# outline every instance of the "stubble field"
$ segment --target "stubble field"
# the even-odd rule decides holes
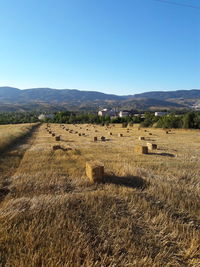
[[[16,145],[1,153],[0,164],[0,262],[2,266],[196,266],[200,266],[200,158],[199,154],[200,142],[200,131],[194,130],[171,130],[168,135],[163,129],[138,129],[138,126],[130,127],[128,131],[120,125],[101,126],[85,125],[68,125],[50,124],[50,130],[61,137],[61,141],[55,141],[55,137],[48,133],[46,124],[42,124],[33,130],[31,134]],[[96,184],[91,184],[85,175],[85,162],[93,160],[99,160],[104,164],[105,172],[104,183]],[[145,155],[136,155],[133,148],[137,144],[145,145],[147,141],[158,144],[158,148]],[[62,149],[52,150],[53,145],[60,145]],[[139,136],[145,136],[145,141],[137,140]],[[106,141],[100,141],[100,136],[106,136]],[[98,136],[98,142],[93,141],[94,136]],[[122,133],[124,137],[118,137],[118,133]]]

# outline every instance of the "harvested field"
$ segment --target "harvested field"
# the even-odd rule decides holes
[[[59,144],[55,139],[46,129],[47,125],[43,124],[33,132],[31,136],[1,155],[0,171],[0,263],[4,266],[177,266],[200,266],[200,159],[199,155],[200,131],[194,130],[173,130],[167,133],[159,129],[150,129],[152,136],[142,128],[138,131],[138,126],[129,128],[129,132],[121,125],[109,126],[110,136],[107,127],[87,125],[68,125],[50,124],[49,128],[57,136],[63,136],[59,142],[60,149],[52,149]],[[85,169],[86,162],[99,160],[104,166],[104,183],[91,183],[87,177]],[[157,143],[157,149],[148,154],[134,154],[134,146],[138,145],[145,146],[147,142]],[[106,142],[94,142],[94,136],[101,140],[101,136],[106,137]],[[79,136],[76,132],[78,128],[86,135]],[[146,140],[139,140],[139,136],[144,136]],[[118,138],[118,133],[123,134],[123,138]]]
[[[36,124],[21,124],[19,125],[12,124],[8,125],[0,125],[0,151],[2,151],[6,149],[9,146],[13,144],[21,138],[22,138],[28,134],[29,132]]]

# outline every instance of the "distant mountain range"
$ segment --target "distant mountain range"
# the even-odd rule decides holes
[[[35,110],[52,111],[68,109],[69,110],[96,110],[100,108],[110,108],[117,107],[123,109],[153,110],[170,109],[188,109],[200,103],[200,90],[196,89],[190,90],[166,91],[155,91],[132,95],[125,96],[121,96],[93,91],[84,91],[73,89],[57,89],[43,88],[27,89],[21,90],[17,88],[9,87],[0,87],[0,111],[26,111]]]

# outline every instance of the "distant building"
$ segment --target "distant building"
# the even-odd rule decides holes
[[[38,118],[40,121],[44,121],[44,120],[49,118],[52,119],[53,119],[54,115],[52,114],[40,114],[38,117]]]
[[[120,118],[129,116],[130,115],[130,111],[126,110],[121,111],[119,112],[119,116]]]
[[[161,117],[167,115],[167,112],[155,112],[155,116]]]
[[[98,116],[108,116],[112,117],[116,115],[115,111],[106,109],[102,109],[104,110],[100,110],[98,113]]]
[[[141,118],[145,118],[145,114],[137,114],[139,113],[132,115],[135,117]]]

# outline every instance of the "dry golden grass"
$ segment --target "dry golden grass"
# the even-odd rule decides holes
[[[25,136],[32,128],[35,124],[20,124],[18,125],[12,124],[8,125],[0,125],[0,151],[2,151],[12,144],[17,140]]]
[[[14,162],[12,156],[16,151],[16,147],[1,158],[1,192],[5,193],[0,204],[0,261],[3,266],[174,266],[200,266],[200,162],[199,151],[200,135],[199,131],[174,130],[167,135],[162,129],[151,129],[151,137],[148,132],[133,126],[128,130],[118,125],[107,127],[87,125],[65,125],[72,133],[63,129],[59,125],[53,124],[49,126],[56,135],[61,135],[61,141],[57,142],[45,129],[46,125],[42,125],[25,144],[18,145],[17,152],[21,156]],[[88,180],[85,173],[85,163],[92,160],[102,162],[105,167],[105,184],[91,184]],[[146,145],[147,141],[154,142],[158,145],[158,149],[146,155],[134,155],[134,144]],[[52,146],[59,144],[62,148],[54,151]],[[145,141],[138,140],[140,135],[145,136]],[[107,137],[105,142],[100,141],[101,136]],[[93,136],[98,136],[98,142],[93,141]],[[123,134],[122,138],[117,137],[119,132]],[[113,132],[111,137],[108,129]],[[86,134],[80,137],[78,133]]]

